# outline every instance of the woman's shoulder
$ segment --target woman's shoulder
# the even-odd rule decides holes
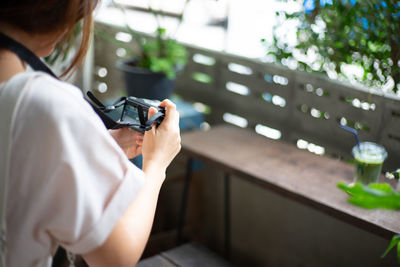
[[[23,79],[23,82],[27,88],[26,92],[23,97],[22,108],[21,112],[26,115],[33,114],[47,119],[57,121],[61,119],[67,119],[82,115],[85,114],[92,118],[93,111],[89,104],[84,100],[82,92],[79,88],[73,85],[55,78],[43,72],[29,72],[25,73],[22,73],[15,77],[14,84],[18,84],[17,80]]]
[[[62,101],[60,102],[68,101],[74,99],[79,101],[83,99],[81,90],[77,87],[71,84],[57,79],[44,72],[34,71],[36,72],[29,72],[23,73],[19,75],[18,79],[25,79],[25,85],[34,98],[32,100],[46,101],[50,100],[55,101]]]

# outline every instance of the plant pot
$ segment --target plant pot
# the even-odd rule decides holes
[[[168,79],[163,73],[157,73],[152,71],[148,69],[136,67],[134,59],[126,59],[124,60],[119,60],[117,63],[117,68],[121,70],[124,74],[125,81],[127,93],[130,96],[158,100],[162,101],[163,100],[170,97],[173,91],[175,84],[175,80]]]

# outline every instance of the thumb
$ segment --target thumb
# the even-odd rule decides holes
[[[149,119],[158,112],[156,108],[152,107],[150,107],[148,111],[148,119]]]
[[[149,119],[158,112],[156,108],[152,107],[150,107],[148,111],[148,119]],[[151,131],[152,131],[154,135],[155,132],[155,123],[153,123]]]

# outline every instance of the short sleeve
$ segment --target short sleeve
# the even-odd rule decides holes
[[[15,129],[15,142],[17,151],[26,150],[18,160],[19,164],[23,163],[24,167],[20,170],[22,177],[30,177],[21,183],[21,190],[26,190],[31,195],[26,198],[28,211],[27,220],[37,224],[33,233],[36,241],[46,243],[49,238],[75,253],[85,253],[92,250],[104,242],[119,219],[136,196],[144,182],[144,174],[129,161],[90,106],[83,98],[81,92],[75,87],[56,80],[46,75],[40,75],[32,82],[24,100],[29,104],[20,109],[17,119],[22,122]]]

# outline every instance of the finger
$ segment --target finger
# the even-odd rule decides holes
[[[137,137],[136,140],[136,144],[138,145],[142,145],[143,141],[143,137]]]
[[[176,105],[171,101],[168,99],[166,99],[161,102],[160,107],[165,107],[166,109],[165,119],[166,123],[172,123],[173,125],[177,125],[175,124],[179,123],[179,115],[176,109]]]
[[[162,101],[159,106],[162,107],[170,108],[171,109],[175,108],[176,110],[176,105],[170,100],[168,99],[166,99]]]
[[[148,111],[148,119],[149,119],[158,112],[156,108],[152,107],[150,107]]]
[[[152,107],[150,107],[148,111],[148,119],[149,119],[159,111],[156,108]],[[152,131],[153,135],[155,132],[155,123],[153,123],[152,128],[150,131]]]
[[[131,130],[136,133],[134,134],[136,139],[143,139],[144,134],[141,133],[132,129]]]

